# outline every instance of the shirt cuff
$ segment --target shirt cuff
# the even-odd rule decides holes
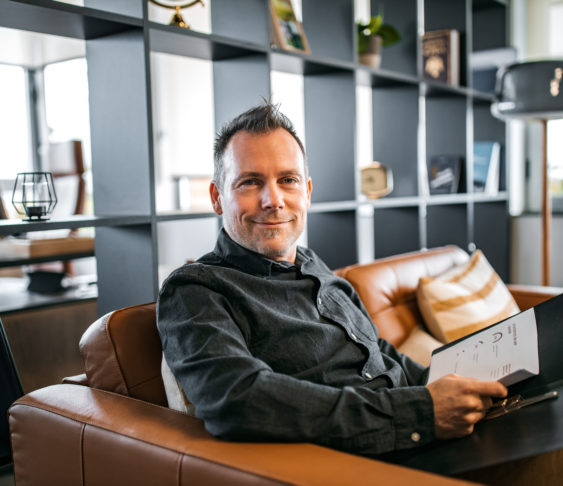
[[[395,436],[395,450],[411,448],[429,443],[435,439],[435,427],[433,403],[430,393],[426,387],[422,386],[398,388],[389,391],[390,395],[393,413],[394,417],[393,421]]]

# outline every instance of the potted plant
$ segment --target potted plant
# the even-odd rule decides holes
[[[401,37],[399,33],[393,26],[384,23],[382,13],[371,17],[367,24],[357,22],[358,36],[358,47],[359,59],[361,63],[376,68],[380,67],[381,59],[381,48],[392,45],[400,41]]]

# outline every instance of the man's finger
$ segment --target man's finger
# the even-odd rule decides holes
[[[483,409],[486,411],[487,410],[491,407],[493,402],[491,397],[487,396],[482,396],[484,397],[481,397],[483,405]]]
[[[475,392],[482,396],[485,396],[498,398],[502,398],[506,397],[508,392],[505,386],[499,382],[493,381],[475,381],[471,383],[471,384]]]

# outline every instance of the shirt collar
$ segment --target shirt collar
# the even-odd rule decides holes
[[[296,261],[295,265],[287,261],[276,261],[268,258],[256,252],[247,249],[231,239],[223,228],[219,233],[214,252],[231,265],[251,274],[269,276],[276,272],[285,272],[297,269],[310,258],[301,247],[297,247]]]

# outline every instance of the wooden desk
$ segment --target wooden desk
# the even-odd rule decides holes
[[[532,405],[498,418],[478,423],[473,434],[463,439],[439,442],[404,454],[393,461],[406,466],[447,475],[457,476],[495,485],[509,484],[513,486],[519,484],[532,486],[563,484],[563,294],[535,307],[538,330],[538,342],[541,374],[509,388],[509,394],[521,393],[524,397],[533,396],[546,391],[555,390],[559,391],[559,398]]]

